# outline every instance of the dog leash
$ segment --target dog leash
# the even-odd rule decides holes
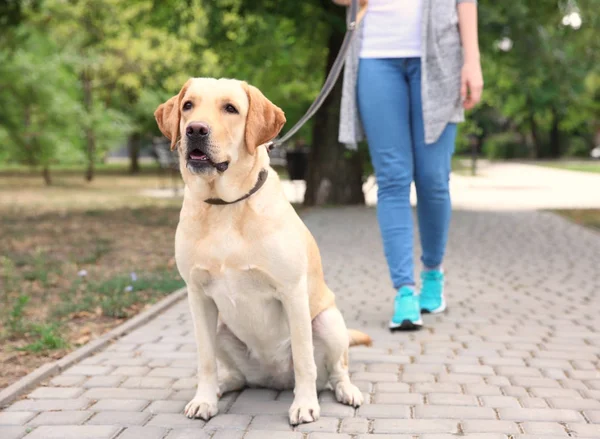
[[[355,32],[366,11],[366,3],[359,12],[358,7],[358,0],[351,0],[350,7],[350,19],[342,44],[330,71],[319,94],[301,119],[282,137],[271,141],[265,144],[269,152],[274,148],[283,144],[296,134],[301,127],[317,112],[333,88],[338,78],[345,61],[346,55],[349,49]]]

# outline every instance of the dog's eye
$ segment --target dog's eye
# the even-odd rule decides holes
[[[191,109],[193,105],[191,101],[186,101],[183,105],[183,110],[189,110]]]
[[[232,105],[231,104],[227,104],[224,109],[225,109],[225,111],[231,114],[238,114],[238,110]]]

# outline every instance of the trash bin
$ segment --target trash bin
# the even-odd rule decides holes
[[[304,180],[306,179],[308,163],[308,151],[300,150],[295,150],[291,151],[286,151],[286,165],[290,180]]]

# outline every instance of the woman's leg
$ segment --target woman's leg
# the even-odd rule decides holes
[[[456,124],[449,123],[437,141],[432,144],[425,144],[423,115],[421,100],[421,65],[419,59],[411,59],[408,68],[411,87],[411,104],[412,132],[414,148],[414,177],[417,193],[417,210],[422,253],[421,260],[425,268],[437,271],[423,279],[431,282],[422,292],[434,285],[438,285],[436,294],[442,295],[443,276],[439,270],[445,253],[451,214],[451,202],[449,190],[449,180],[451,169],[451,160],[455,145],[456,131]]]
[[[376,176],[378,188],[377,214],[387,261],[392,281],[395,288],[414,285],[413,239],[413,223],[410,202],[410,188],[413,178],[413,164],[412,141],[410,126],[409,89],[402,59],[360,59],[357,89],[359,110],[368,141],[370,153]]]

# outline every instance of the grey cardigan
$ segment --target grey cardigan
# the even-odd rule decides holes
[[[464,2],[476,2],[476,0],[422,0],[422,28],[421,85],[425,138],[427,144],[437,141],[448,122],[458,123],[464,121],[464,112],[460,97],[460,84],[463,59],[458,23],[457,4]],[[362,22],[358,28],[345,60],[338,141],[351,149],[357,149],[357,144],[365,138],[359,114],[356,95],[356,86],[358,74],[359,56],[362,41],[363,27]]]

